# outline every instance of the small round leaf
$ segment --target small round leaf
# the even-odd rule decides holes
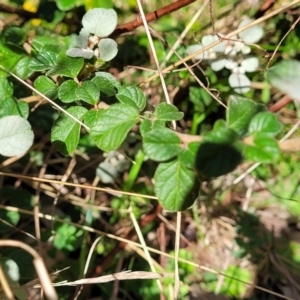
[[[101,39],[98,45],[100,54],[100,59],[104,61],[109,61],[111,60],[117,55],[118,51],[118,47],[117,43],[113,40],[109,38],[104,38],[106,39]]]
[[[113,32],[117,25],[117,16],[116,12],[112,9],[96,8],[89,10],[83,17],[82,21],[83,27],[87,29],[90,33],[95,34],[100,37],[104,37],[108,36]]]
[[[4,156],[21,156],[25,154],[33,144],[33,140],[34,136],[29,122],[23,118],[19,116],[7,116],[0,119],[0,154]]]

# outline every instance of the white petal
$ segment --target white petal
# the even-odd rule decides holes
[[[244,47],[244,43],[237,41],[235,41],[233,46],[233,50],[237,52],[240,52],[243,47]]]
[[[194,44],[196,45],[191,45],[187,47],[186,51],[188,55],[190,55],[198,51],[203,48],[201,44]],[[201,53],[195,56],[194,59],[195,60],[197,60],[208,59],[209,55],[207,51],[203,52],[205,53]]]
[[[201,41],[203,46],[208,46],[213,43],[220,40],[219,39],[217,36],[213,35],[206,35],[204,36],[203,36]],[[215,46],[208,50],[215,52],[224,53],[226,45],[226,42],[221,42],[221,43]]]
[[[203,46],[207,46],[214,42],[218,41],[218,37],[214,35],[206,35],[202,37],[201,42]]]
[[[234,89],[235,92],[242,94],[247,93],[250,89],[251,82],[247,76],[243,74],[234,74],[236,73],[229,75],[229,82],[230,86]]]
[[[245,55],[249,54],[250,52],[251,54],[251,48],[249,46],[245,45],[244,44],[241,50],[241,52]]]
[[[239,32],[239,37],[244,41],[247,43],[255,43],[259,41],[263,36],[264,34],[263,27],[259,24],[257,24],[244,31],[240,33]],[[253,22],[254,20],[248,18],[246,19],[245,19],[240,23],[239,28],[243,27]]]
[[[244,74],[246,72],[244,68],[245,67],[239,66],[235,67],[233,70],[232,68],[232,73],[240,74]]]
[[[211,63],[211,66],[212,70],[217,71],[218,71],[222,70],[225,66],[227,59],[222,59],[215,61]]]
[[[238,65],[238,63],[236,61],[229,59],[226,60],[225,68],[229,69],[230,70],[231,70],[237,67]]]
[[[257,69],[259,65],[259,60],[255,57],[250,57],[245,59],[241,62],[241,66],[245,69],[246,72],[255,72]]]

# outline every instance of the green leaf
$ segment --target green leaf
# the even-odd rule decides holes
[[[64,76],[72,78],[76,78],[82,68],[84,63],[84,59],[82,58],[74,58],[67,56],[66,52],[62,50],[57,57],[57,59],[55,67],[47,72],[46,75],[48,76],[57,75]]]
[[[243,144],[236,142],[238,141],[238,137],[237,133],[233,130],[229,128],[224,127],[217,130],[213,130],[206,136],[204,138],[203,142],[201,143],[197,153],[196,166],[200,173],[205,176],[210,177],[215,177],[223,175],[230,172],[235,169],[242,160],[241,148]]]
[[[199,112],[200,113],[205,111],[205,107],[209,106],[211,104],[212,100],[212,98],[204,88],[198,87],[190,86],[189,91],[189,97],[196,107],[198,113]]]
[[[25,57],[25,52],[21,49],[16,48],[14,51],[5,45],[0,41],[0,64],[5,68],[14,73],[23,79],[26,77],[23,77],[23,72],[19,72],[18,68],[16,67],[19,62]],[[1,76],[8,76],[8,73],[6,73],[0,70],[0,73],[4,75]]]
[[[277,141],[275,139],[264,134],[259,134],[253,140],[254,144],[252,145],[246,145],[245,152],[247,159],[252,161],[264,163],[274,163],[275,160],[279,157],[280,151]]]
[[[224,283],[221,288],[221,292],[222,294],[231,295],[232,298],[240,299],[245,298],[248,288],[246,282],[251,282],[253,279],[250,271],[243,267],[241,267],[234,265],[230,265],[226,271],[225,273],[226,275],[224,278]],[[237,278],[241,280],[241,281],[236,280],[233,278]]]
[[[65,114],[61,114],[55,122],[52,128],[51,136],[51,140],[58,151],[65,155],[71,154],[76,148],[78,144],[80,136],[80,129],[81,125],[77,122]],[[77,106],[73,106],[69,108],[68,107],[67,111],[79,120],[82,120],[84,115],[88,110],[83,107]]]
[[[300,62],[296,60],[283,60],[270,69],[266,72],[266,78],[269,82],[272,85],[285,94],[286,94],[299,103],[300,103],[300,87],[299,83],[300,79]]]
[[[180,138],[176,134],[176,133],[171,130],[167,128],[163,128],[159,129],[155,129],[148,132],[144,135],[143,142],[143,149],[147,156],[151,159],[157,161],[164,161],[168,160],[172,158],[179,153],[181,149],[180,146]]]
[[[111,82],[112,85],[117,89],[121,87],[121,85],[119,81],[111,74],[107,72],[97,72],[95,73],[96,77],[100,78],[104,78]]]
[[[126,87],[120,87],[116,96],[120,102],[134,107],[140,110],[141,111],[143,110],[146,104],[146,100],[145,96],[143,92],[140,88],[133,86],[130,86]]]
[[[48,52],[51,48],[51,51],[57,53],[57,54],[61,51],[67,49],[68,46],[69,48],[69,44],[70,36],[66,36],[48,35],[38,35],[33,38],[32,43],[33,48],[37,51],[40,52],[46,51],[48,48]],[[55,45],[56,49],[57,50],[53,49],[53,41],[55,38]]]
[[[0,218],[5,220],[11,224],[15,226],[17,225],[20,219],[20,215],[19,212],[10,211],[2,209],[0,211]],[[1,222],[0,225],[0,234],[2,235],[8,231],[11,230],[11,226],[6,225],[5,223]]]
[[[40,53],[39,53],[30,61],[29,68],[33,71],[45,71],[47,70],[55,67],[57,59],[57,54],[56,52],[47,50],[46,47],[42,49]]]
[[[153,129],[157,129],[159,130],[165,128],[165,123],[164,121],[160,121],[151,119],[144,119],[140,125],[140,129],[139,127],[142,136],[144,137],[146,133],[152,130]]]
[[[69,103],[74,102],[78,100],[80,100],[77,96],[76,90],[80,88],[78,84],[73,80],[68,80],[64,82],[63,82],[59,88],[58,91],[58,96],[61,101],[65,103]]]
[[[96,120],[100,117],[100,114],[102,110],[100,110],[92,109],[88,111],[84,116],[84,122],[87,126],[91,128]]]
[[[15,74],[20,77],[25,79],[29,77],[33,72],[30,67],[30,65],[32,58],[30,57],[24,56],[18,61],[15,67],[16,71]]]
[[[62,11],[66,11],[72,9],[74,7],[75,7],[77,0],[56,0],[57,7]]]
[[[18,100],[12,97],[8,97],[10,98],[2,98],[2,100],[0,100],[0,117],[15,115],[25,118],[27,118],[29,114],[29,108],[28,104],[24,101]]]
[[[104,38],[99,41],[98,46],[101,60],[106,62],[111,60],[117,55],[118,51],[118,47],[117,43],[113,40],[109,38]]]
[[[3,36],[3,41],[4,43],[8,43],[14,45],[23,45],[23,44],[26,40],[26,33],[24,29],[19,27],[14,26],[10,26],[4,31]]]
[[[85,9],[88,10],[94,8],[100,7],[105,8],[112,8],[113,6],[112,0],[92,0],[88,1],[85,1]]]
[[[195,166],[197,155],[197,153],[201,144],[202,143],[196,142],[192,142],[187,145],[187,148],[183,149],[182,150],[178,155],[178,159],[187,167],[190,168],[194,168]]]
[[[55,231],[56,233],[54,240],[54,246],[58,249],[65,249],[69,251],[73,251],[80,246],[80,241],[79,237],[82,236],[83,232],[81,229],[79,231],[75,226],[65,223],[63,223],[58,225]]]
[[[91,81],[84,81],[81,87],[80,85],[75,91],[75,93],[77,97],[77,99],[79,99],[90,104],[94,105],[97,103],[98,103],[100,95],[100,91],[96,84]]]
[[[243,97],[237,96],[230,96],[230,97],[227,109],[227,126],[236,131],[240,136],[244,136],[248,131],[249,124],[252,118],[258,113],[267,110],[263,105],[257,104],[253,101]]]
[[[154,115],[155,118],[162,121],[167,121],[178,120],[182,119],[182,118],[184,114],[183,113],[178,111],[177,107],[176,107],[173,105],[164,102],[159,104],[158,104],[155,110]]]
[[[83,16],[82,21],[83,27],[89,31],[91,33],[96,35],[100,37],[104,37],[108,36],[113,32],[117,25],[117,16],[116,12],[112,9],[99,8],[95,8],[90,10]]]
[[[40,92],[46,96],[53,100],[57,98],[58,88],[58,86],[49,78],[43,75],[40,75],[34,82],[34,87]]]
[[[249,128],[249,133],[251,134],[255,134],[264,133],[266,136],[273,137],[281,131],[281,123],[280,123],[275,115],[269,112],[261,112],[263,113],[259,113],[253,117],[250,123]]]
[[[166,210],[173,211],[181,211],[186,209],[190,207],[194,202],[198,196],[200,188],[200,184],[197,179],[195,172],[189,169],[178,160],[175,160],[170,162],[164,163],[160,163],[156,170],[154,178],[155,180],[155,192],[158,198],[160,203]]]
[[[0,77],[0,99],[3,99],[10,97],[13,95],[13,87],[10,81],[5,77]],[[1,100],[0,101],[1,103]]]
[[[138,123],[139,117],[138,110],[131,106],[124,104],[115,104],[106,109],[100,111],[99,116],[91,126],[91,136],[99,148],[105,151],[109,151],[117,149],[121,144],[126,137],[127,134],[134,124]]]
[[[7,116],[0,119],[0,154],[4,156],[21,156],[25,154],[29,149],[32,145],[34,136],[29,122],[23,118],[19,116]]]
[[[103,76],[97,76],[93,78],[92,81],[97,86],[100,91],[100,92],[105,94],[109,97],[116,95],[117,91],[116,90],[115,82],[114,82],[108,78],[107,78]]]

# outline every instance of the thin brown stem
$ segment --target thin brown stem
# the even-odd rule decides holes
[[[158,19],[175,11],[196,1],[197,0],[179,0],[169,5],[163,7],[153,12],[146,14],[145,17],[147,22],[150,22]],[[111,35],[111,37],[115,37],[122,34],[123,33],[129,32],[135,29],[143,24],[142,18],[139,15],[139,17],[132,21],[118,26]]]

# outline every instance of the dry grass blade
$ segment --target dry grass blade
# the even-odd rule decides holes
[[[132,271],[123,271],[125,272],[121,272],[109,275],[102,276],[94,278],[89,278],[78,280],[71,282],[65,282],[53,284],[56,286],[74,286],[78,285],[95,284],[104,283],[117,280],[131,280],[142,279],[140,280],[147,279],[158,279],[167,277],[172,276],[172,274],[164,273],[159,273],[140,271],[130,272]]]
[[[49,299],[54,300],[58,299],[56,292],[52,285],[52,282],[46,268],[42,258],[41,257],[35,250],[23,242],[11,240],[0,240],[0,247],[15,247],[20,248],[24,250],[33,256],[33,263],[36,269],[37,274],[38,274],[41,285],[45,294],[48,298]]]

